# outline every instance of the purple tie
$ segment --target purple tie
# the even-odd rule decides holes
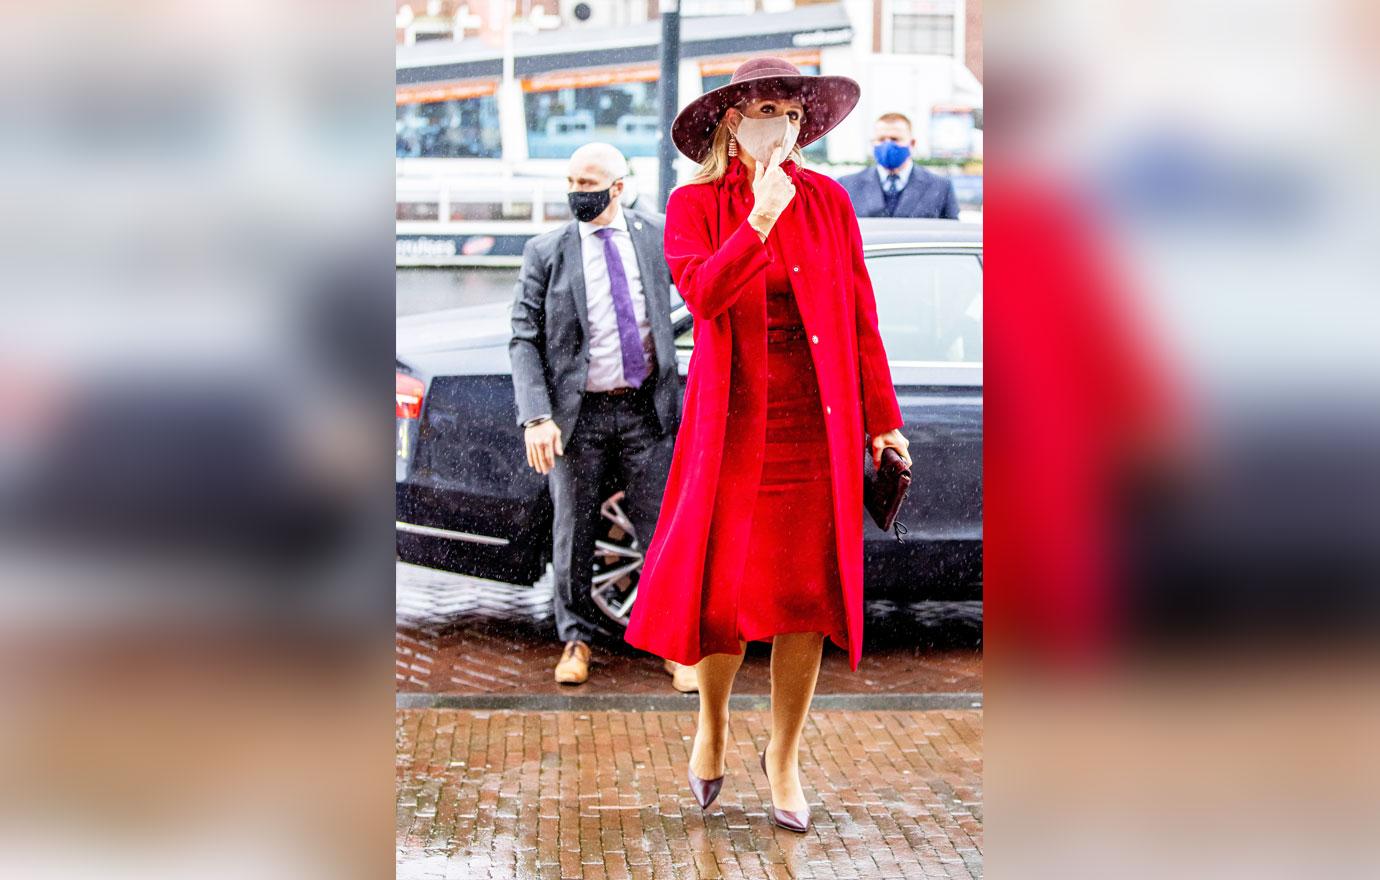
[[[614,229],[606,227],[595,232],[602,240],[610,281],[610,288],[616,314],[622,355],[624,377],[632,387],[637,388],[641,385],[647,373],[647,363],[635,314],[627,279],[620,256],[612,239]]]

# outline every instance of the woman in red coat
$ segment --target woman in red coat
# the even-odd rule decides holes
[[[772,821],[794,830],[805,831],[810,820],[798,774],[798,749],[826,637],[847,652],[856,671],[862,644],[862,481],[868,434],[875,459],[889,445],[909,461],[855,215],[846,191],[830,177],[803,169],[800,149],[832,129],[856,104],[860,89],[850,78],[805,76],[782,58],[757,58],[741,64],[728,84],[695,100],[678,115],[671,134],[679,150],[702,165],[694,178],[669,196],[664,239],[668,267],[696,322],[683,417],[654,539],[648,548],[625,641],[654,654],[697,669],[701,709],[688,775],[696,799],[706,808],[722,785],[729,695],[748,640],[771,640],[773,731],[762,761],[772,790]]]

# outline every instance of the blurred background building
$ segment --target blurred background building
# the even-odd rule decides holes
[[[397,7],[396,145],[398,265],[504,265],[516,259],[526,238],[569,219],[564,183],[565,161],[577,145],[596,140],[611,142],[628,156],[632,169],[630,191],[652,203],[657,192],[659,128],[657,105],[661,30],[657,0],[399,0]],[[683,0],[677,106],[725,83],[742,60],[768,53],[787,58],[808,74],[848,75],[863,85],[860,105],[842,124],[804,151],[811,167],[837,177],[870,163],[872,121],[883,112],[903,112],[915,123],[916,160],[953,177],[968,220],[981,216],[982,96],[981,0]],[[680,156],[675,169],[681,180],[695,167]]]

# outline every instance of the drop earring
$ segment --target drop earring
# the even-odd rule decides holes
[[[736,157],[738,154],[738,149],[736,139],[733,135],[730,135],[727,147],[727,155],[730,157]]]

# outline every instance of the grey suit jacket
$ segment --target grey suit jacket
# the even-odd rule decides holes
[[[564,226],[534,237],[526,243],[511,314],[512,330],[509,347],[519,424],[549,412],[566,440],[573,434],[582,401],[590,361],[588,312],[578,222],[573,220]],[[656,355],[656,377],[653,398],[663,434],[677,430],[683,401],[670,316],[671,276],[664,257],[664,216],[623,207],[636,256]]]
[[[952,182],[913,163],[909,179],[900,193],[894,217],[959,219],[959,212],[957,198]],[[837,179],[849,194],[858,217],[885,217],[885,195],[874,165],[855,173]]]

